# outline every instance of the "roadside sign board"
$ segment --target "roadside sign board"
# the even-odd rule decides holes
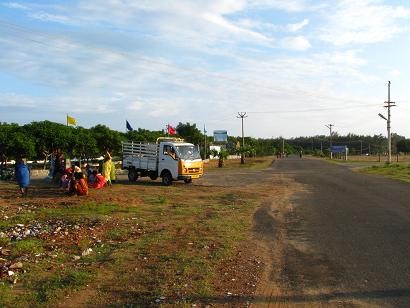
[[[227,131],[225,130],[214,130],[214,141],[217,142],[227,142]]]
[[[330,149],[332,153],[336,154],[337,153],[346,153],[347,155],[348,151],[348,150],[347,146],[331,146],[331,149]]]

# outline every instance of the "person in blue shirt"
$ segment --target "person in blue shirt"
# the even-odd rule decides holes
[[[30,170],[27,161],[24,157],[22,157],[17,164],[16,169],[16,179],[19,185],[22,197],[27,197],[28,187],[30,183]]]

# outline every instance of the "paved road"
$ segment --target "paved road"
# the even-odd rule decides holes
[[[290,158],[274,162],[273,173],[286,174],[304,186],[306,191],[298,193],[293,197],[294,209],[286,215],[285,222],[288,245],[284,257],[285,262],[282,274],[289,287],[303,295],[285,298],[288,303],[321,300],[330,301],[339,299],[380,306],[410,307],[410,184],[403,183],[379,177],[356,173],[346,167],[317,160]],[[314,292],[306,293],[308,289],[325,290],[319,294]]]

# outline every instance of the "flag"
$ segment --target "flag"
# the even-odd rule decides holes
[[[133,129],[128,121],[126,119],[126,127],[128,131],[133,131]]]
[[[168,124],[167,126],[168,134],[172,135],[176,135],[176,131],[175,128]]]
[[[74,125],[75,127],[76,123],[76,119],[73,117],[67,115],[67,125]]]

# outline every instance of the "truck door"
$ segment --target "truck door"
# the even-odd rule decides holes
[[[171,172],[173,179],[177,179],[178,175],[178,159],[177,155],[176,150],[172,144],[161,144],[160,147],[159,164],[158,173],[161,174],[163,170],[167,169]]]

